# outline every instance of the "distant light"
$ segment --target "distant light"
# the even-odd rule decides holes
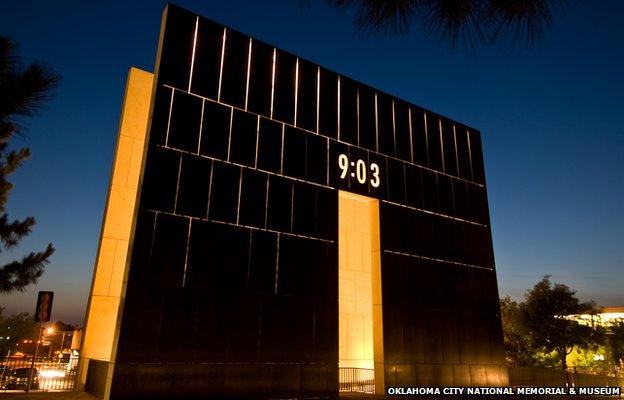
[[[46,333],[49,335],[53,333],[54,333],[54,329],[51,327],[50,327],[46,329]]]
[[[45,369],[40,371],[39,375],[42,377],[46,378],[50,378],[65,377],[66,373],[64,370],[60,369]]]

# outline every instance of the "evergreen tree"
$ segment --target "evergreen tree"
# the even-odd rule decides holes
[[[564,4],[565,0],[382,0],[326,0],[329,4],[342,9],[355,8],[354,24],[358,30],[368,35],[399,35],[407,33],[414,23],[420,23],[429,35],[438,38],[452,46],[462,42],[470,46],[487,45],[503,40],[509,39],[513,42],[523,42],[529,46],[551,25],[554,12]]]
[[[34,62],[23,68],[16,53],[16,45],[9,39],[0,35],[0,251],[16,247],[25,236],[29,234],[35,224],[35,220],[32,216],[21,220],[10,220],[6,210],[6,204],[13,185],[7,179],[30,155],[30,151],[27,147],[16,150],[10,147],[10,140],[16,135],[24,135],[23,118],[35,115],[50,97],[60,78],[49,68],[40,63]],[[29,253],[19,260],[12,261],[0,267],[0,294],[15,291],[22,291],[29,285],[37,282],[55,249],[50,242],[43,251]]]

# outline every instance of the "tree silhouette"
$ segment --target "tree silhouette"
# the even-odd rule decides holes
[[[571,315],[590,314],[598,314],[598,309],[593,302],[581,303],[573,291],[568,286],[561,284],[551,284],[549,275],[540,280],[531,290],[526,293],[523,311],[525,324],[534,344],[541,347],[548,352],[556,351],[561,362],[562,369],[567,372],[567,363],[566,358],[573,348],[587,348],[603,341],[604,332],[598,327],[583,325],[566,317]],[[568,376],[566,372],[566,378],[570,384]]]
[[[508,295],[500,299],[501,313],[501,320],[503,328],[503,336],[507,362],[512,365],[532,366],[536,363],[536,355],[538,351],[533,344],[532,339],[524,320],[524,312],[525,306],[524,302],[517,302],[512,300]]]
[[[462,42],[472,47],[491,44],[509,39],[515,44],[521,41],[530,46],[552,23],[554,12],[565,4],[565,0],[326,0],[329,4],[341,9],[355,9],[354,23],[358,31],[372,36],[399,35],[407,33],[414,24],[420,24],[429,35],[447,42],[452,48]]]
[[[36,338],[39,331],[39,324],[35,322],[31,315],[27,313],[22,313],[11,315],[7,317],[4,316],[4,309],[0,307],[0,337],[4,337],[0,342],[0,358],[5,357],[9,350],[14,351],[17,343],[24,339],[29,339]]]
[[[608,347],[609,347],[615,364],[617,369],[621,369],[624,365],[624,320],[620,319],[621,320],[616,321],[613,325],[609,327],[608,331]]]
[[[29,234],[35,224],[35,220],[32,216],[21,220],[10,220],[6,210],[6,204],[13,185],[8,181],[8,177],[30,156],[30,151],[27,147],[16,150],[9,148],[10,140],[16,135],[24,135],[23,118],[35,115],[49,98],[59,79],[58,75],[49,68],[40,63],[32,63],[24,68],[20,65],[20,60],[16,53],[16,45],[9,39],[0,35],[0,251],[16,247],[25,236]],[[14,291],[22,291],[30,284],[36,283],[54,251],[51,242],[42,252],[31,252],[19,260],[12,261],[0,267],[0,293],[8,293]]]

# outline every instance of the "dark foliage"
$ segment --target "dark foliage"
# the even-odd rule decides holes
[[[12,315],[7,317],[3,316],[3,309],[0,307],[0,335],[3,339],[0,342],[0,357],[5,357],[9,351],[14,352],[17,344],[24,339],[36,339],[39,327],[39,324],[35,322],[33,318],[27,313],[21,313]]]
[[[534,344],[549,352],[556,351],[561,362],[561,366],[563,370],[567,369],[566,357],[574,347],[581,348],[588,348],[594,345],[603,343],[604,338],[604,331],[599,327],[580,324],[568,316],[585,314],[596,315],[599,310],[593,302],[587,302],[581,303],[573,291],[568,286],[561,284],[551,284],[549,275],[545,277],[526,293],[523,312],[524,322]]]
[[[415,22],[420,24],[430,36],[443,40],[453,47],[461,43],[474,47],[508,40],[515,44],[521,42],[530,46],[553,23],[553,14],[565,4],[565,0],[326,0],[329,4],[342,9],[355,8],[354,23],[359,32],[372,36],[399,35],[407,33]]]
[[[15,150],[10,148],[10,140],[16,135],[23,135],[24,129],[23,120],[36,114],[50,97],[59,80],[58,76],[49,68],[40,63],[32,63],[23,68],[17,55],[15,44],[6,37],[0,36],[0,250],[9,249],[18,245],[22,238],[29,234],[35,224],[35,220],[32,216],[21,220],[11,220],[6,211],[6,204],[13,185],[8,181],[8,177],[30,156],[30,150],[26,148]],[[15,291],[22,291],[30,284],[37,282],[55,249],[51,243],[43,251],[29,253],[19,260],[12,261],[0,267],[0,294]]]
[[[624,368],[624,320],[620,320],[615,323],[609,328],[608,337],[607,343],[612,355],[614,361],[617,367]]]

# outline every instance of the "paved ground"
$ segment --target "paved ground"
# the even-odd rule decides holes
[[[8,400],[12,399],[19,400],[96,400],[96,398],[86,393],[82,392],[45,392],[23,393],[9,393],[0,391],[0,397],[2,400],[6,399]]]
[[[94,397],[84,392],[49,392],[27,393],[9,393],[0,391],[0,399],[14,400],[98,400]],[[456,400],[465,399],[476,400],[480,398],[476,396],[469,397],[439,397],[413,396],[398,396],[376,395],[350,394],[340,393],[340,400],[373,400],[392,399],[396,400],[401,398],[412,399],[418,398],[420,400],[447,400],[451,399]],[[565,400],[567,396],[529,396],[525,397],[515,396],[513,398],[519,400],[523,399],[528,400]],[[607,400],[622,399],[622,397],[597,397],[575,396],[574,400],[583,400],[594,399]],[[500,399],[494,396],[484,396],[483,398],[489,400]]]

